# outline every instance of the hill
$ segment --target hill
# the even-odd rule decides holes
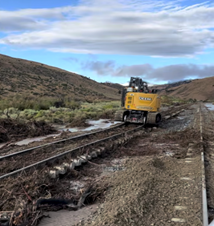
[[[193,80],[183,80],[181,81],[170,83],[158,85],[152,85],[151,88],[154,89],[158,89],[159,91],[166,90],[171,89],[169,88],[180,86],[180,85],[189,83]]]
[[[28,95],[38,97],[49,97],[61,99],[65,97],[71,98],[73,100],[86,100],[90,99],[92,101],[96,99],[103,100],[115,100],[120,98],[118,94],[118,89],[113,87],[108,86],[104,84],[99,83],[91,79],[84,76],[54,67],[50,66],[40,63],[11,57],[4,55],[0,54],[0,93],[1,97],[10,97],[18,94],[28,96]]]
[[[162,94],[178,97],[184,99],[195,99],[199,101],[212,100],[214,100],[214,77],[207,77],[209,78],[197,79],[191,81],[183,82],[180,84],[175,85],[173,86],[167,85],[158,87],[158,85],[156,88],[162,89],[161,95]]]
[[[106,86],[114,88],[118,90],[118,91],[123,89],[125,87],[123,85],[116,83],[107,82],[103,83],[100,83],[105,85],[106,85]]]

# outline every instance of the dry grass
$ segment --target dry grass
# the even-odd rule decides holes
[[[202,100],[202,101],[207,100],[214,100],[214,77],[208,77],[210,78],[198,79],[194,80],[191,82],[187,84],[183,84],[178,86],[179,87],[174,87],[170,89],[169,90],[168,95],[178,97],[182,99],[195,99],[199,101]]]
[[[0,71],[0,78],[1,82],[0,87],[0,93],[2,97],[14,96],[18,93],[22,95],[41,97],[46,98],[46,97],[62,99],[62,98],[67,97],[71,98],[71,100],[77,100],[75,101],[83,100],[91,102],[98,100],[115,99],[119,99],[118,89],[104,85],[84,76],[80,75],[57,68],[35,62],[14,58],[3,55],[0,55],[0,60],[1,64]]]

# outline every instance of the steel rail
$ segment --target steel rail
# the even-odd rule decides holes
[[[53,156],[43,160],[37,162],[30,165],[0,176],[0,180],[5,178],[16,174],[24,170],[25,170],[29,169],[38,165],[40,165],[53,160],[64,156],[71,152],[79,150],[82,148],[87,147],[94,144],[98,144],[100,142],[106,141],[110,139],[115,138],[122,135],[126,134],[130,132],[136,131],[144,127],[145,126],[140,126],[135,128],[118,134],[99,140],[95,141],[90,143],[64,152]],[[35,150],[39,148],[46,147],[55,144],[61,143],[69,140],[73,140],[89,136],[90,135],[94,135],[103,132],[113,130],[126,124],[124,123],[120,123],[120,124],[110,128],[95,132],[85,134],[72,137],[58,141],[53,142],[45,144],[31,148],[23,150],[19,152],[11,153],[11,154],[0,157],[0,161],[4,159],[22,154],[28,152]],[[176,111],[176,115],[183,111],[184,110],[179,110],[181,111]],[[175,116],[174,113],[171,113],[170,118],[174,116]]]
[[[70,140],[74,140],[86,137],[92,135],[98,134],[106,131],[114,130],[116,128],[121,127],[126,124],[124,123],[120,123],[120,124],[110,128],[104,129],[100,130],[102,131],[91,132],[93,133],[88,133],[64,139],[57,141],[53,141],[55,142],[48,143],[34,147],[22,150],[22,151],[15,152],[7,155],[1,156],[0,157],[0,161],[8,158],[23,154],[27,152],[30,152],[35,150],[41,148],[47,147],[55,144],[59,144]]]
[[[29,169],[43,164],[46,163],[50,162],[54,160],[59,159],[66,156],[66,155],[79,150],[83,148],[84,148],[97,144],[113,139],[125,136],[129,133],[131,132],[135,132],[143,128],[143,126],[139,126],[135,128],[128,131],[123,132],[118,134],[113,135],[106,138],[101,139],[84,145],[78,147],[64,152],[54,156],[48,158],[35,163],[25,167],[19,169],[3,175],[1,177],[0,175],[0,180],[4,179],[8,177],[13,176],[24,171]]]
[[[102,129],[102,130],[90,133],[83,134],[68,138],[57,141],[52,142],[41,145],[34,147],[22,150],[17,152],[11,153],[7,155],[0,156],[0,161],[5,159],[9,158],[26,153],[26,152],[30,152],[35,150],[41,148],[47,147],[55,144],[59,144],[70,140],[74,140],[86,137],[92,135],[98,134],[106,131],[110,131],[115,129],[116,128],[121,127],[125,125],[125,123],[120,123],[117,125],[106,129]],[[181,110],[177,110],[176,113],[181,112]],[[175,113],[171,113],[172,115]],[[184,106],[180,107],[181,108]],[[185,106],[186,108],[186,105]]]
[[[205,160],[204,162],[205,156],[203,142],[203,127],[202,122],[201,105],[199,110],[200,114],[200,124],[199,122],[200,129],[200,133],[201,151],[201,155],[202,179],[202,212],[203,222],[203,226],[209,226],[214,225],[214,222],[211,222],[211,224],[208,223],[208,213],[207,196],[206,180],[205,169]],[[209,112],[209,111],[207,108],[206,110]]]

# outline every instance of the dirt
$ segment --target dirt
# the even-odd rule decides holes
[[[33,137],[45,135],[50,134],[56,132],[56,130],[51,126],[46,123],[47,122],[42,121],[36,122],[38,121],[32,121],[27,123],[21,122],[17,120],[11,119],[0,119],[0,143],[11,141],[13,141],[13,142],[21,139],[29,137]]]
[[[200,153],[198,144],[199,136],[198,130],[193,129],[193,121],[196,107],[184,113],[185,117],[180,119],[181,124],[179,129],[187,128],[178,132],[172,130],[173,123],[168,123],[168,128],[158,128],[149,136],[136,138],[123,147],[111,153],[106,153],[105,159],[120,158],[127,156],[126,161],[121,170],[110,175],[106,180],[109,185],[105,198],[105,202],[101,204],[99,210],[90,218],[78,224],[86,226],[99,225],[154,225],[177,225],[171,220],[174,218],[180,218],[185,219],[186,223],[178,223],[181,225],[202,225],[201,202],[201,174]],[[193,157],[194,161],[189,165],[185,161],[187,151],[189,143],[193,143],[194,151]],[[188,209],[181,211],[175,210],[176,205],[180,206],[184,205]],[[180,180],[184,177],[192,177],[190,181]],[[186,120],[190,121],[186,128],[184,124]],[[174,123],[176,124],[176,117]]]
[[[89,206],[93,203],[99,203],[100,206],[97,212],[88,218],[80,214],[82,220],[78,225],[143,225],[171,225],[176,225],[171,219],[178,217],[186,220],[186,223],[180,223],[180,225],[201,225],[201,188],[200,180],[201,176],[200,161],[200,157],[197,147],[198,134],[192,126],[194,117],[191,115],[196,113],[195,108],[183,114],[191,121],[187,126],[193,129],[189,129],[184,126],[185,118],[179,119],[181,124],[180,128],[183,131],[177,132],[171,130],[175,124],[169,122],[168,127],[160,127],[153,130],[151,134],[145,134],[133,139],[122,147],[117,147],[104,153],[101,157],[94,160],[72,171],[67,175],[57,180],[49,180],[45,173],[46,169],[29,172],[28,177],[20,177],[16,180],[6,179],[0,185],[0,189],[2,193],[3,201],[7,198],[6,203],[0,203],[0,210],[12,210],[14,207],[14,200],[19,197],[29,203],[32,211],[32,203],[29,199],[29,197],[34,201],[51,193],[51,197],[71,199],[76,203],[81,195],[81,191],[80,187],[75,193],[71,188],[71,184],[78,183],[84,185],[84,189],[93,184],[92,192],[86,200],[85,205]],[[188,147],[188,141],[196,142],[194,160],[191,164],[186,164],[185,159]],[[66,207],[60,206],[56,208],[45,207],[34,213],[42,215],[42,210],[58,210]],[[175,205],[186,206],[188,210],[182,211],[175,211]],[[28,225],[34,221],[37,215],[30,215],[28,218]],[[181,180],[182,177],[191,177],[192,181]],[[74,222],[67,223],[63,225],[75,225]],[[1,187],[3,184],[7,184],[7,186]]]
[[[16,170],[42,160],[67,151],[92,142],[97,140],[102,139],[108,136],[115,135],[115,134],[125,132],[126,130],[130,130],[130,127],[136,128],[136,126],[130,125],[129,127],[117,128],[114,129],[116,130],[109,131],[106,133],[105,131],[101,133],[94,135],[90,135],[84,138],[85,139],[74,140],[70,140],[66,142],[61,143],[50,146],[39,148],[33,151],[24,153],[25,154],[15,156],[12,158],[1,160],[0,171],[0,175],[2,175]],[[85,150],[79,150],[81,151],[77,151],[70,153],[69,157],[74,157],[74,159],[76,155],[81,155],[85,153]],[[53,164],[49,164],[50,167]]]
[[[175,117],[170,120],[165,120],[160,124],[160,128],[165,129],[166,132],[173,131],[181,131],[187,128],[192,127],[192,123],[194,118],[194,115],[197,109],[198,105],[196,104],[189,106],[184,112],[181,112],[178,117]],[[183,107],[179,107],[176,109],[180,110],[184,108]]]
[[[128,162],[124,165],[125,169],[114,174],[109,179],[109,185],[111,187],[106,196],[106,199],[95,217],[84,225],[119,225],[123,226],[127,225],[173,225],[172,218],[177,217],[173,207],[181,203],[180,198],[183,194],[183,197],[189,197],[194,203],[194,208],[190,202],[185,204],[189,209],[183,215],[188,222],[184,225],[201,225],[200,204],[200,189],[194,187],[200,185],[200,170],[198,170],[198,158],[192,166],[192,173],[194,173],[194,182],[186,185],[186,191],[185,188],[185,182],[179,178],[186,176],[187,172],[191,172],[189,169],[181,168],[181,166],[185,166],[185,163],[181,164],[175,159],[168,157],[157,158],[150,157],[138,158],[140,157],[128,160]],[[191,216],[195,216],[196,214],[197,218]]]

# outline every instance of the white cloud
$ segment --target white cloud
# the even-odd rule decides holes
[[[208,2],[185,7],[180,4],[181,1],[172,1],[168,2],[160,1],[155,1],[125,0],[84,0],[76,7],[71,6],[48,9],[24,9],[16,11],[0,11],[0,31],[5,32],[12,31],[0,40],[1,44],[9,45],[27,48],[44,48],[51,51],[62,52],[81,53],[104,54],[119,54],[142,55],[172,57],[188,57],[200,54],[207,48],[212,48],[214,41],[214,22],[213,18],[214,12],[214,6]],[[19,30],[19,34],[12,33]]]
[[[115,61],[109,61],[105,62],[99,61],[88,61],[82,65],[83,69],[91,70],[97,74],[97,75],[108,76],[110,75],[116,77],[134,77],[139,76],[144,79],[151,82],[169,82],[167,81],[173,82],[187,79],[192,78],[202,78],[207,77],[214,76],[214,65],[207,65],[185,64],[179,64],[171,65],[155,68],[152,65],[148,64],[131,65],[127,66],[127,65],[116,67]]]

